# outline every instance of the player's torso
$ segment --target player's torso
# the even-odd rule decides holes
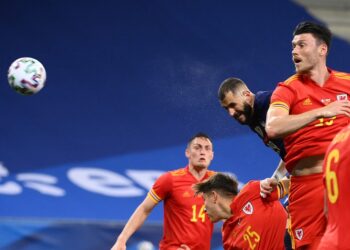
[[[178,172],[173,172],[172,181],[172,190],[164,200],[164,232],[163,249],[172,249],[172,244],[177,245],[179,242],[190,245],[192,249],[209,249],[211,236],[212,235],[213,225],[204,210],[204,203],[202,197],[196,196],[192,189],[192,185],[199,182],[190,174],[180,171]]]
[[[329,144],[335,135],[345,126],[350,123],[350,119],[343,115],[338,115],[330,118],[320,118],[300,129],[294,133],[284,138],[284,142],[288,153],[287,156],[287,163],[292,162],[296,163],[298,159],[314,155],[320,155],[324,154]],[[323,88],[312,82],[307,82],[295,81],[290,83],[295,95],[290,110],[290,115],[296,115],[310,111],[315,109],[324,107],[335,101],[350,99],[350,80],[341,79],[333,76],[325,84]],[[290,164],[287,164],[290,171]]]

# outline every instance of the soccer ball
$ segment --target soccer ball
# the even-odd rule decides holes
[[[140,250],[153,250],[155,249],[152,243],[153,242],[146,241],[142,241],[137,245],[137,249]]]
[[[24,57],[18,59],[13,62],[9,68],[8,73],[8,82],[12,89],[21,94],[26,95],[32,95],[39,92],[43,88],[45,84],[46,78],[46,71],[43,65],[37,60],[33,58],[28,57]]]

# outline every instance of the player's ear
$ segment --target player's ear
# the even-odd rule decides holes
[[[245,90],[242,92],[245,99],[249,104],[252,104],[253,102],[254,96],[251,91],[247,90]]]
[[[218,195],[216,191],[212,191],[213,203],[216,204],[218,199]]]
[[[324,43],[322,43],[319,47],[319,53],[322,57],[323,56],[327,55],[328,51],[328,48],[326,44]]]
[[[189,158],[190,156],[189,148],[187,147],[185,151],[185,154],[186,158]]]
[[[242,93],[242,95],[246,97],[251,96],[252,93],[248,90],[243,90]]]

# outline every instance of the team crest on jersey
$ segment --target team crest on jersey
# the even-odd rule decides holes
[[[303,238],[303,229],[296,229],[295,232],[296,237],[299,241],[300,240]]]
[[[245,206],[244,206],[242,210],[244,210],[242,211],[248,215],[254,214],[253,213],[254,209],[252,204],[251,202],[247,202]]]
[[[337,100],[340,101],[347,100],[348,99],[347,94],[340,94],[338,95],[337,96]]]

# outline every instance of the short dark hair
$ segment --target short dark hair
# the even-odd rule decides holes
[[[226,79],[220,84],[220,86],[218,92],[218,97],[220,101],[223,101],[225,98],[226,94],[230,91],[234,93],[238,88],[239,87],[243,85],[246,85],[242,80],[238,78],[231,77]]]
[[[212,176],[206,180],[200,183],[194,184],[193,188],[196,193],[197,194],[204,193],[204,194],[215,190],[216,191],[222,195],[226,197],[236,196],[238,193],[238,182],[233,178],[227,174],[220,173],[216,173],[216,174]]]
[[[210,137],[206,134],[202,132],[198,132],[198,133],[191,137],[189,141],[188,142],[188,146],[190,146],[190,145],[194,139],[199,138],[204,138],[208,139],[212,144],[212,141]]]
[[[304,22],[299,23],[296,27],[293,33],[293,36],[301,34],[308,33],[312,34],[315,38],[327,44],[328,50],[330,49],[332,37],[332,33],[331,32],[327,27],[320,24],[308,21],[304,21]]]

